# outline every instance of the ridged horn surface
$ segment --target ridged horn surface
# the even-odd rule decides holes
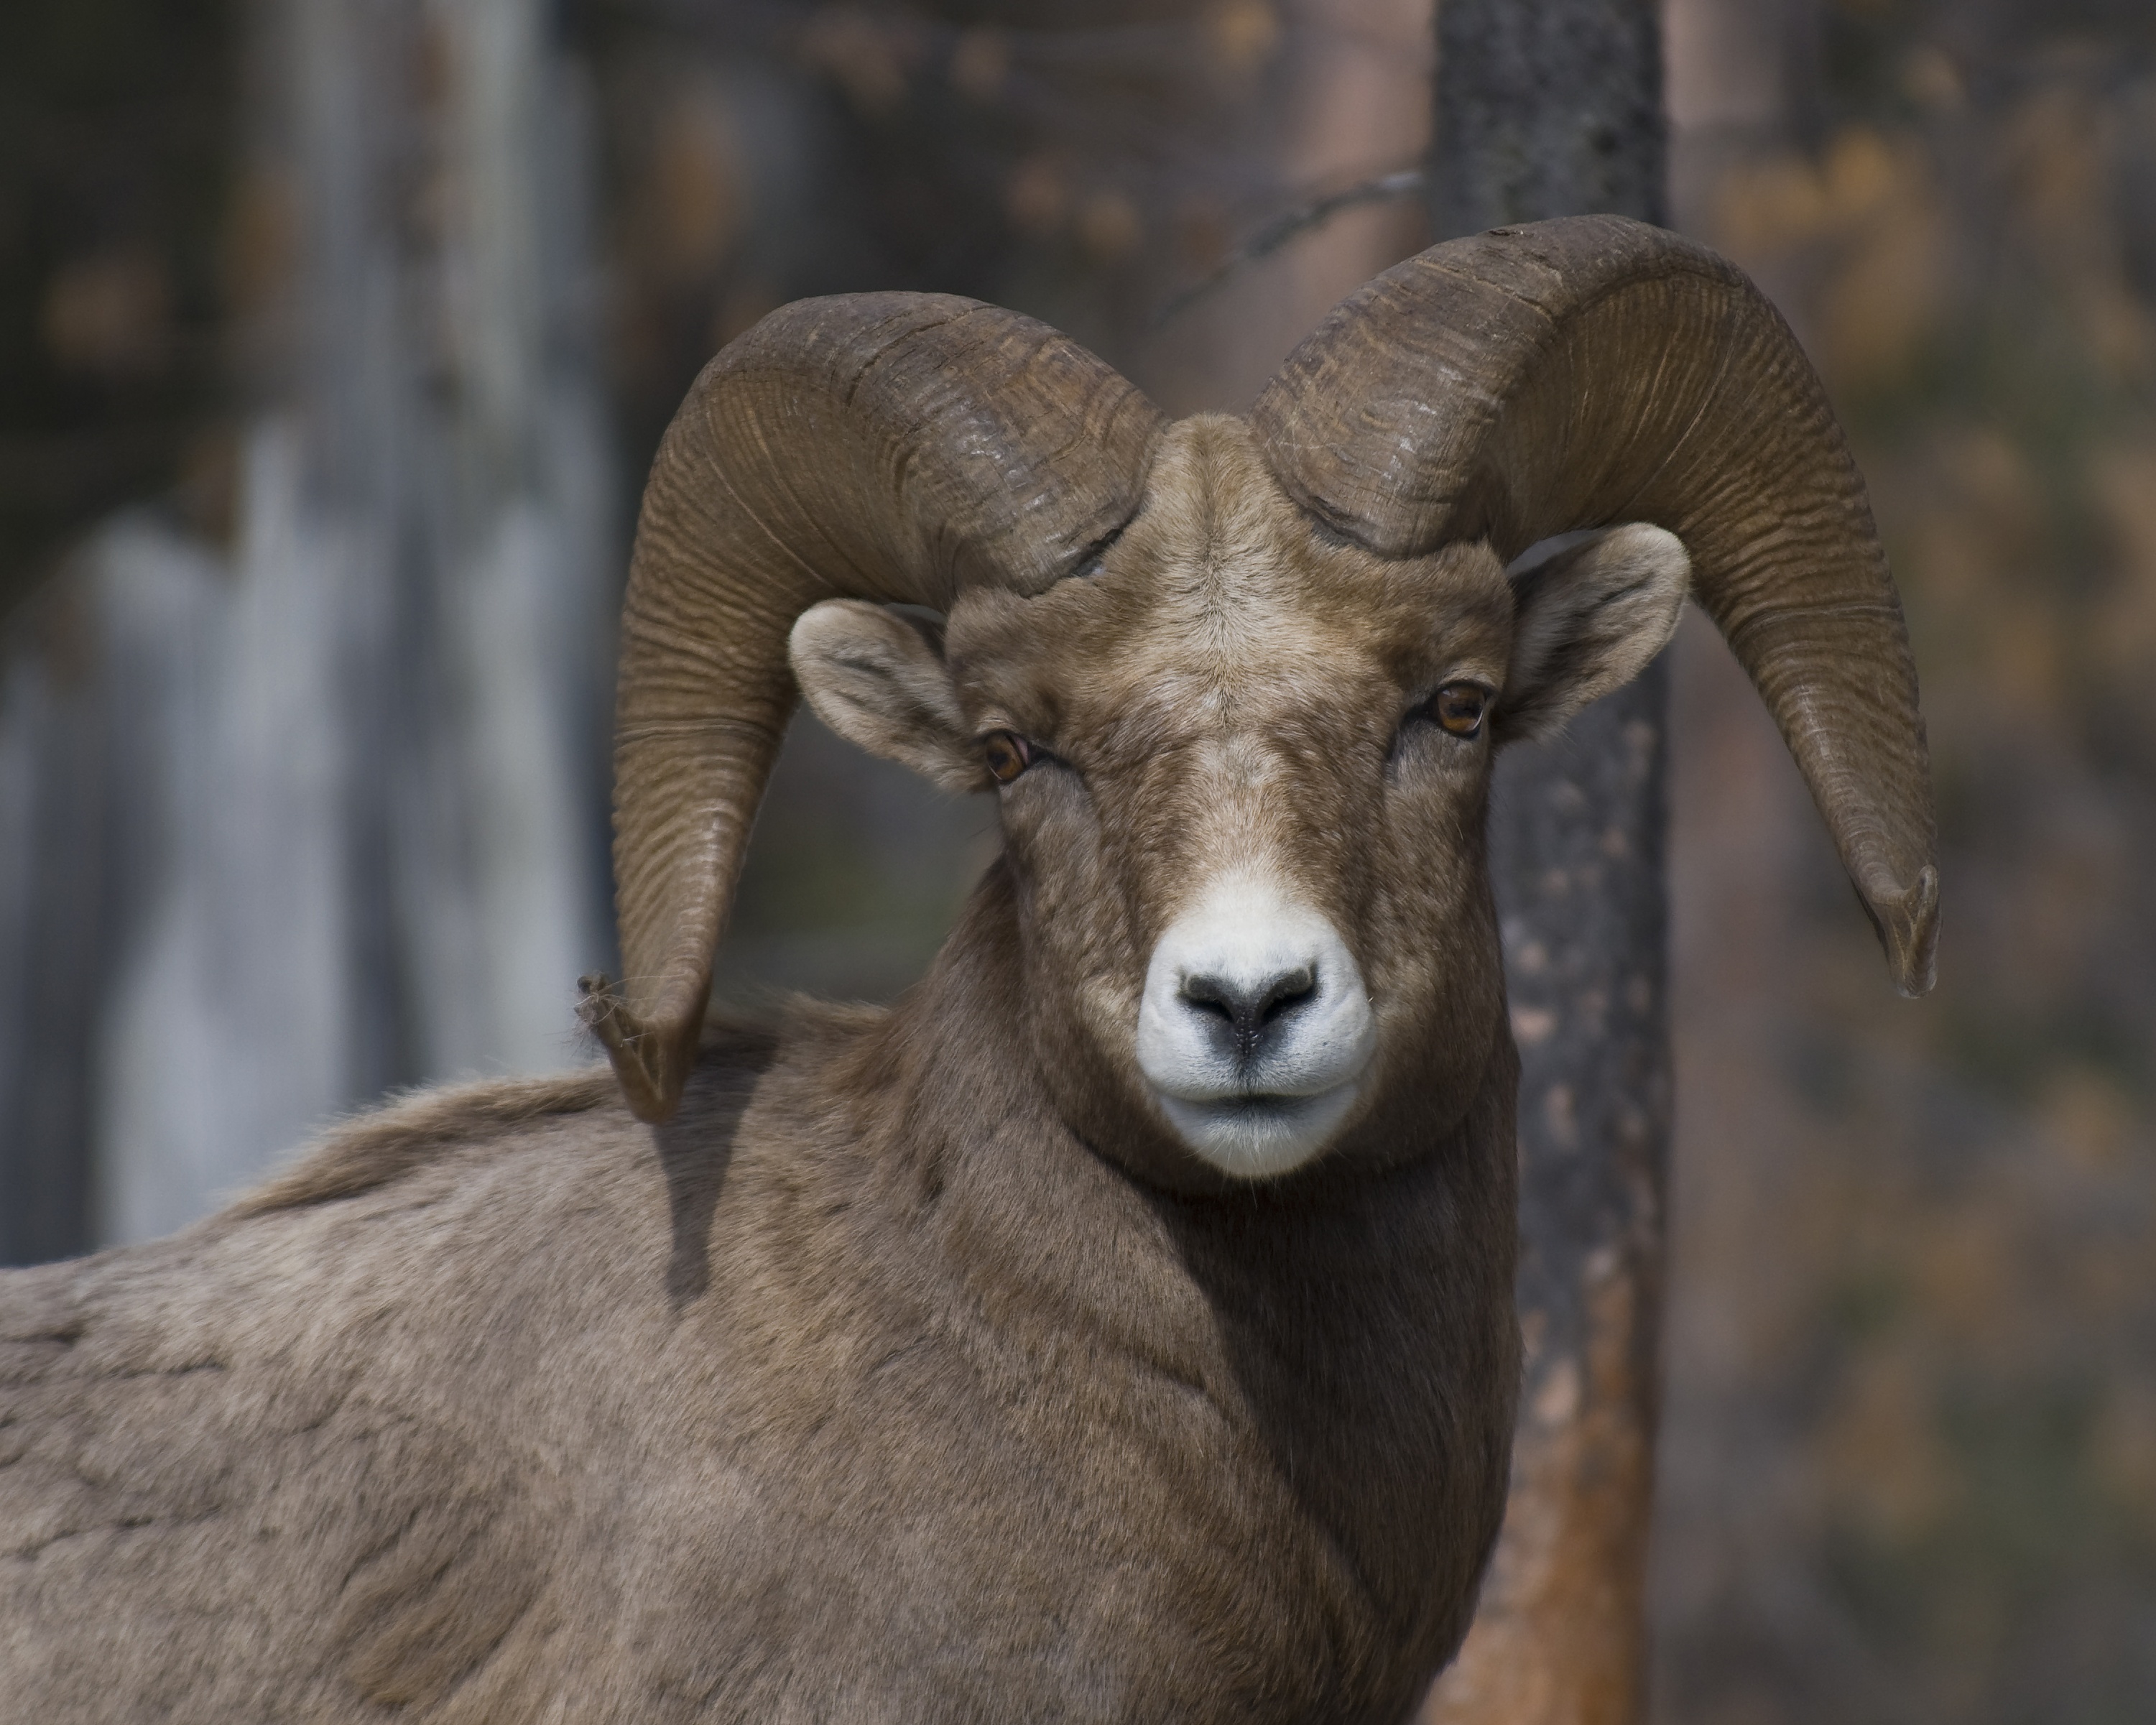
[[[753,817],[797,693],[786,655],[789,629],[810,604],[839,596],[947,608],[961,589],[983,583],[1037,593],[1069,572],[1136,510],[1162,421],[1137,388],[1066,337],[1023,316],[953,296],[878,293],[799,301],[776,311],[716,357],[698,379],[665,436],[644,496],[624,603],[615,740],[615,873],[623,984],[589,978],[583,1015],[608,1048],[628,1100],[642,1119],[665,1120],[677,1105],[702,1021],[711,971]]]
[[[1814,371],[1779,314],[1735,266],[1677,235],[1619,217],[1552,220],[1445,243],[1387,271],[1342,302],[1296,351],[1259,399],[1251,422],[1276,477],[1302,506],[1379,553],[1405,557],[1484,536],[1507,562],[1538,539],[1575,529],[1645,521],[1677,534],[1690,553],[1695,595],[1718,624],[1779,726],[1878,931],[1901,992],[1922,993],[1932,983],[1938,891],[1927,746],[1904,622],[1862,482]]]

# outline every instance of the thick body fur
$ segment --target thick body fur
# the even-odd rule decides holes
[[[172,1240],[0,1278],[0,1716],[24,1721],[1398,1720],[1460,1637],[1502,1504],[1517,1363],[1512,1312],[1514,1055],[1501,1030],[1466,1117],[1389,1168],[1312,1173],[1224,1202],[1152,1189],[1086,1150],[1049,1111],[1022,1001],[1012,883],[1000,866],[984,882],[931,977],[894,1011],[801,1007],[780,1034],[708,1037],[679,1116],[660,1127],[634,1122],[604,1076],[432,1095],[358,1122],[249,1200]]]

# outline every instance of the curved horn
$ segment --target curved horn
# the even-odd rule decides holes
[[[785,655],[790,627],[809,605],[837,596],[947,607],[963,588],[987,582],[1035,593],[1069,572],[1136,510],[1161,420],[1137,388],[1065,336],[1019,315],[947,295],[879,293],[799,301],[774,312],[711,361],[668,429],[644,492],[624,603],[615,739],[615,869],[624,985],[588,978],[583,1017],[605,1045],[634,1111],[654,1122],[673,1113],[694,1055],[714,961],[756,809],[798,692]]]
[[[1927,746],[1904,624],[1864,487],[1815,375],[1780,315],[1735,266],[1679,236],[1622,218],[1595,215],[1501,229],[1439,245],[1380,275],[1347,300],[1296,349],[1258,401],[1251,421],[1278,480],[1306,509],[1382,554],[1406,557],[1485,535],[1507,562],[1535,541],[1563,531],[1637,520],[1665,527],[1685,542],[1698,596],[1753,680],[1799,763],[1881,937],[1901,992],[1920,994],[1933,983],[1938,895]]]

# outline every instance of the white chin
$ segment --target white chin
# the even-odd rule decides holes
[[[1315,1096],[1240,1098],[1197,1102],[1157,1093],[1158,1103],[1184,1144],[1204,1162],[1232,1178],[1255,1180],[1282,1176],[1310,1162],[1325,1147],[1355,1100],[1358,1086],[1351,1081]]]

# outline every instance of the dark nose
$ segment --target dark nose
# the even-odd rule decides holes
[[[1306,964],[1260,980],[1232,979],[1215,975],[1194,975],[1185,978],[1180,991],[1183,1000],[1194,1012],[1218,1019],[1220,1032],[1232,1039],[1237,1060],[1245,1064],[1254,1059],[1278,1028],[1316,993],[1315,970]]]

